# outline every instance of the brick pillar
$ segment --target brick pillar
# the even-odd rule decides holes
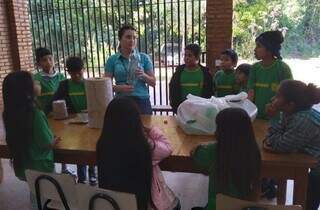
[[[216,60],[219,56],[222,51],[227,48],[231,48],[232,44],[232,27],[233,5],[233,0],[207,0],[207,11],[206,15],[207,29],[207,66],[213,71],[215,70],[214,66]]]
[[[0,0],[0,107],[2,107],[2,82],[5,76],[10,72],[14,70],[28,70],[28,71],[33,69],[32,48],[32,40],[31,36],[29,23],[28,4],[28,0]]]
[[[28,71],[33,69],[32,48],[32,39],[30,29],[29,21],[28,0],[6,0],[7,8],[8,23],[10,31],[11,54],[14,59],[15,57],[13,64],[14,70],[28,70]]]

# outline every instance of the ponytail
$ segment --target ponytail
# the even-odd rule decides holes
[[[309,100],[309,104],[311,104],[311,105],[320,103],[320,88],[317,88],[314,84],[310,83],[309,83],[306,88],[306,93],[307,97]]]
[[[285,80],[281,82],[279,90],[287,102],[291,102],[295,104],[295,112],[309,109],[315,104],[320,103],[320,88],[316,87],[315,85],[311,83],[307,85],[301,81],[293,80]]]

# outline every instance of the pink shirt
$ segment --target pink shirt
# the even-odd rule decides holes
[[[177,204],[178,200],[170,188],[166,184],[160,168],[158,164],[164,159],[168,157],[172,152],[172,148],[167,139],[159,128],[152,127],[149,133],[149,142],[154,148],[152,152],[153,175],[151,192],[152,200],[156,210],[170,210],[174,208]]]

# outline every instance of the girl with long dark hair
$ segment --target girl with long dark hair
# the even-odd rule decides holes
[[[242,199],[248,198],[253,191],[253,186],[259,179],[261,156],[255,137],[250,118],[245,110],[238,108],[228,108],[221,111],[216,118],[217,129],[215,134],[217,142],[198,146],[193,154],[193,158],[198,165],[209,172],[209,187],[208,204],[205,208],[198,207],[192,208],[195,210],[199,209],[216,210],[216,194],[219,193]]]
[[[165,183],[160,169],[158,163],[163,159],[167,157],[171,154],[172,150],[166,138],[158,128],[147,128],[143,126],[138,109],[134,101],[129,98],[118,97],[111,101],[108,107],[105,115],[104,124],[101,135],[97,143],[97,159],[99,186],[103,188],[118,191],[131,193],[136,195],[139,210],[156,209],[166,210],[179,209],[179,204],[178,200],[173,193]]]
[[[54,137],[48,125],[47,119],[45,115],[37,106],[35,102],[35,95],[34,82],[30,73],[23,71],[16,71],[8,74],[3,81],[3,90],[2,88],[4,106],[3,117],[6,135],[6,140],[12,159],[13,167],[16,175],[20,180],[25,180],[25,169],[32,169],[45,172],[53,172],[54,170],[53,154],[52,147],[59,139]]]

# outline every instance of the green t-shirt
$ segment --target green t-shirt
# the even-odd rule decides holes
[[[202,145],[198,147],[195,151],[193,155],[193,158],[197,165],[201,167],[203,169],[209,172],[209,182],[208,199],[208,203],[205,209],[208,210],[215,210],[216,208],[216,191],[214,188],[214,179],[213,177],[215,172],[214,171],[214,165],[216,160],[217,154],[217,144],[216,142],[205,145]],[[236,189],[230,183],[230,189],[229,189],[227,194],[230,196],[238,198],[242,197]]]
[[[52,132],[49,127],[47,119],[43,111],[42,111],[35,107],[33,117],[33,123],[32,121],[33,129],[32,127],[33,133],[32,140],[28,148],[27,147],[28,152],[27,157],[24,163],[24,167],[15,170],[16,176],[25,181],[25,169],[31,169],[36,170],[44,172],[53,172],[54,168],[53,151],[48,146],[53,143],[54,137]]]
[[[270,103],[272,97],[275,96],[276,92],[281,81],[287,79],[292,79],[291,71],[289,66],[281,60],[277,59],[273,64],[267,67],[264,67],[261,62],[258,62],[253,65],[250,72],[248,84],[248,88],[249,90],[253,89],[255,93],[254,102],[258,108],[258,113],[257,117],[263,119],[268,119],[268,118],[265,112],[265,107],[267,103]]]
[[[186,67],[181,73],[180,81],[181,87],[181,93],[182,99],[186,99],[186,97],[189,93],[197,96],[201,96],[203,88],[203,73],[200,68],[199,66],[197,69],[193,70],[188,70]]]
[[[85,86],[84,81],[79,82],[75,82],[69,79],[68,81],[69,95],[71,102],[76,113],[78,113],[82,111],[83,110],[87,109],[87,102],[86,97]]]
[[[51,101],[53,96],[57,89],[59,85],[59,82],[65,79],[64,75],[58,72],[57,72],[52,75],[48,75],[43,72],[39,72],[34,75],[34,80],[36,80],[40,82],[41,88],[41,95],[37,97],[41,107],[43,110]]]
[[[227,73],[226,74],[223,70],[219,70],[215,75],[214,81],[216,90],[216,95],[219,97],[223,97],[227,95],[236,94],[239,92],[239,87],[236,83],[236,76],[234,71]]]

